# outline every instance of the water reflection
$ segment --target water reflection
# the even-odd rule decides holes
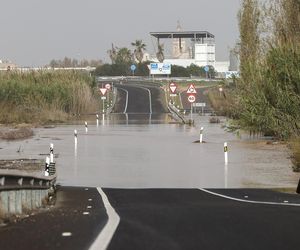
[[[240,140],[232,134],[224,131],[219,124],[209,124],[209,117],[197,117],[196,126],[192,127],[176,124],[168,114],[116,114],[105,116],[103,122],[98,126],[94,115],[84,117],[70,125],[57,126],[53,129],[36,129],[34,138],[25,141],[13,142],[0,141],[0,149],[1,158],[9,159],[22,158],[41,158],[40,154],[49,153],[49,140],[55,143],[55,153],[59,154],[57,160],[58,181],[64,185],[96,186],[122,188],[189,188],[202,187],[206,188],[261,187],[295,187],[298,181],[299,175],[294,173],[290,170],[291,164],[286,149],[277,147],[275,152],[273,147],[251,140]],[[224,144],[225,140],[230,147],[230,160],[227,166],[224,165]],[[200,127],[204,127],[203,137],[207,143],[192,143],[199,139]],[[89,128],[88,133],[85,133],[84,120],[88,120]],[[74,138],[75,128],[78,134],[77,143]],[[19,147],[23,148],[21,152],[17,153]]]

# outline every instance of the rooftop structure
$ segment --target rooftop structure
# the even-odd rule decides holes
[[[166,62],[169,63],[186,67],[193,63],[199,66],[211,65],[215,67],[215,36],[207,31],[182,31],[179,21],[177,25],[177,30],[172,32],[150,32],[151,36],[156,38],[157,40],[158,51],[161,44],[161,39],[172,39],[172,55],[165,59]]]
[[[186,38],[197,39],[199,42],[201,38],[202,39],[206,38],[207,39],[209,38],[214,39],[215,37],[214,35],[206,31],[177,31],[173,32],[150,32],[150,34],[158,39],[179,38]]]

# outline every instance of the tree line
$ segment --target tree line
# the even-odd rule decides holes
[[[149,70],[148,66],[152,61],[147,60],[145,57],[146,46],[142,40],[137,40],[130,45],[133,46],[133,51],[126,47],[117,47],[112,44],[111,48],[107,52],[111,60],[111,64],[104,64],[97,67],[95,71],[95,75],[100,76],[130,76],[134,74],[136,76],[149,76]],[[200,67],[192,63],[191,65],[185,68],[185,67],[174,65],[172,64],[171,77],[206,77],[206,73],[204,67]],[[164,56],[163,45],[160,44],[158,47],[158,52],[155,54],[160,62],[164,61]],[[216,73],[213,67],[210,67],[208,74],[209,77],[214,78]],[[133,73],[130,68],[132,64],[136,65],[136,69]]]
[[[63,59],[57,59],[59,60],[53,59],[51,60],[48,66],[52,67],[53,68],[66,68],[73,67],[71,68],[82,67],[89,67],[87,66],[93,67],[97,67],[103,64],[102,60],[93,60],[95,59],[90,60],[84,59],[80,60],[73,58],[66,57]]]

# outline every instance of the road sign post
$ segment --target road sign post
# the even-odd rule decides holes
[[[111,88],[111,86],[108,82],[106,85],[105,83],[105,87],[107,90],[107,94],[108,92],[107,97],[107,103],[109,104],[110,103],[109,100],[110,100],[109,95],[109,91]]]
[[[206,79],[208,79],[209,66],[208,65],[204,67],[204,69],[206,73]]]
[[[188,97],[188,101],[190,102],[191,106],[191,113],[190,111],[191,117],[191,122],[193,119],[193,103],[195,102],[196,98],[194,94],[190,94]]]
[[[193,119],[193,103],[194,103],[196,99],[195,95],[197,92],[195,88],[194,84],[190,84],[187,91],[187,93],[188,95],[189,93],[188,100],[191,104],[191,123]]]
[[[133,77],[136,69],[136,65],[132,64],[130,68],[132,72]]]
[[[169,85],[170,95],[172,103],[176,102],[175,101],[174,99],[177,95],[176,93],[177,85],[174,83],[170,83]]]
[[[103,100],[103,107],[102,108],[104,114],[105,111],[105,99],[106,99],[105,95],[107,92],[107,88],[102,88],[104,87],[100,88],[100,91],[102,95],[101,99]]]

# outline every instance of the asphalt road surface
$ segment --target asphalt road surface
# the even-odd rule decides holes
[[[57,195],[57,205],[47,211],[41,212],[24,219],[19,222],[0,228],[0,249],[102,249],[103,236],[94,246],[96,240],[103,231],[108,232],[109,238],[108,249],[208,249],[232,249],[281,249],[298,249],[300,242],[299,232],[300,228],[300,196],[280,193],[268,190],[251,189],[231,190],[177,189],[102,189],[108,201],[119,217],[119,222],[113,226],[115,219],[106,215],[110,213],[104,205],[105,199],[96,188],[75,188],[59,187]],[[72,234],[68,236],[63,236],[63,232]],[[105,228],[113,228],[113,230],[105,230]],[[84,214],[87,210],[90,214]]]
[[[91,244],[108,221],[108,217],[99,192],[95,189],[63,187],[58,187],[56,205],[35,213],[33,213],[28,217],[0,226],[0,250],[15,250],[28,249],[32,250],[61,249],[73,249],[75,250],[88,249]]]
[[[116,84],[115,86],[117,89],[117,96],[116,103],[113,109],[113,113],[144,114],[152,114],[167,113],[168,111],[165,99],[163,90],[160,88],[152,85],[142,84],[132,84],[129,83],[125,84]]]

